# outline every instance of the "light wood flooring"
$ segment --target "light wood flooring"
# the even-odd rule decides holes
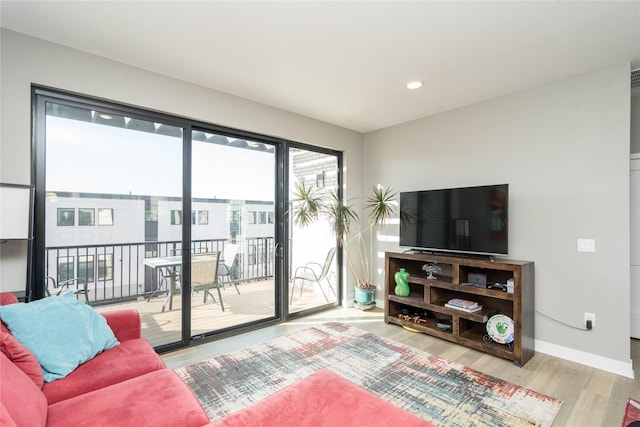
[[[640,398],[640,340],[631,340],[633,365],[636,370],[636,379],[631,379],[540,353],[536,354],[525,366],[520,368],[505,360],[422,334],[409,332],[396,325],[384,324],[382,309],[363,311],[352,308],[339,308],[240,335],[165,354],[163,358],[169,368],[178,368],[299,330],[329,321],[342,321],[376,334],[460,363],[489,374],[562,400],[564,404],[553,426],[589,426],[620,427],[627,397]]]

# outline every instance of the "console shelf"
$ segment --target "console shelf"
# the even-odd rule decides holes
[[[518,366],[522,366],[534,355],[534,262],[480,259],[432,254],[394,253],[386,252],[385,257],[385,322],[397,325],[431,335],[510,360]],[[509,345],[501,344],[489,339],[486,330],[486,322],[495,314],[507,314],[514,322],[514,341]],[[488,289],[466,284],[471,281],[469,274],[479,274],[485,277],[488,284],[498,283],[505,284],[509,278],[514,280],[513,293],[497,289]],[[482,310],[471,313],[444,306],[452,297],[476,301],[483,306]],[[411,293],[405,297],[394,295],[395,284],[394,275],[402,267],[409,273],[408,281]],[[436,279],[428,279],[421,267],[427,263],[436,263],[442,270]],[[451,326],[445,330],[440,328],[438,324]]]

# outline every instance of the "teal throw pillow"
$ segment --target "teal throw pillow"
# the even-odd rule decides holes
[[[50,382],[66,376],[81,364],[91,359],[96,355],[119,344],[105,318],[88,305],[77,300],[72,291],[58,297],[51,297],[28,303],[12,304],[0,307],[0,317],[10,330],[14,337],[32,352],[38,360],[43,370],[44,382]]]

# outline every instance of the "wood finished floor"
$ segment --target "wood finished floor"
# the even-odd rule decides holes
[[[165,354],[163,358],[169,368],[178,368],[299,330],[330,321],[341,321],[379,335],[468,366],[489,374],[562,400],[564,404],[553,425],[558,426],[587,426],[620,427],[622,420],[627,397],[640,398],[640,373],[636,372],[636,380],[627,378],[537,352],[524,367],[519,368],[508,361],[432,337],[407,331],[398,326],[384,324],[382,309],[366,311],[339,308],[325,312],[244,334]],[[640,365],[640,340],[630,340],[633,365],[637,372]]]

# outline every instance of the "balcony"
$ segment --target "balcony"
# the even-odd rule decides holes
[[[263,319],[273,316],[273,288],[274,284],[272,278],[250,282],[244,282],[239,285],[240,295],[238,295],[233,287],[227,286],[221,290],[225,308],[223,313],[216,297],[216,303],[209,300],[204,304],[202,292],[194,293],[191,297],[192,314],[191,319],[191,328],[193,337],[207,332],[227,329],[238,325]],[[160,295],[147,301],[143,299],[98,306],[97,311],[107,311],[123,308],[136,310],[141,314],[143,337],[149,341],[154,347],[181,339],[181,312],[182,295],[176,295],[174,299],[174,309],[162,312],[162,307],[164,300],[164,295]],[[320,291],[309,289],[305,289],[300,297],[300,287],[296,287],[293,302],[290,306],[290,312],[296,312],[326,304],[325,300]]]
[[[181,308],[183,295],[179,288],[173,298],[173,309],[163,308],[167,292],[154,293],[160,279],[157,272],[143,264],[144,258],[170,256],[182,253],[180,241],[81,246],[53,247],[46,249],[46,275],[61,280],[73,278],[71,272],[76,272],[75,277],[86,282],[88,289],[88,302],[100,312],[123,308],[135,309],[141,314],[143,335],[154,347],[181,340],[182,312]],[[221,290],[225,311],[221,309],[217,291],[212,292],[216,300],[204,302],[202,291],[191,294],[191,334],[195,336],[273,317],[276,305],[274,287],[272,238],[256,238],[243,241],[232,271],[232,279],[238,288],[239,294],[231,283],[226,283]],[[306,287],[301,291],[298,285],[288,312],[297,312],[327,304],[320,288]],[[227,240],[204,240],[192,242],[191,249],[192,253],[215,251],[224,251]],[[56,289],[50,289],[51,293],[55,295]]]
[[[94,306],[132,301],[149,296],[158,286],[160,279],[155,271],[142,263],[145,258],[174,256],[183,253],[180,241],[168,241],[166,242],[153,242],[57,247],[49,247],[45,249],[46,255],[45,276],[55,278],[57,282],[77,278],[88,286],[88,302]],[[234,263],[233,280],[237,283],[242,283],[273,278],[273,237],[247,239],[241,243],[241,248]],[[190,248],[192,253],[218,251],[223,252],[228,241],[221,239],[193,241]],[[50,289],[51,294],[58,291]]]

